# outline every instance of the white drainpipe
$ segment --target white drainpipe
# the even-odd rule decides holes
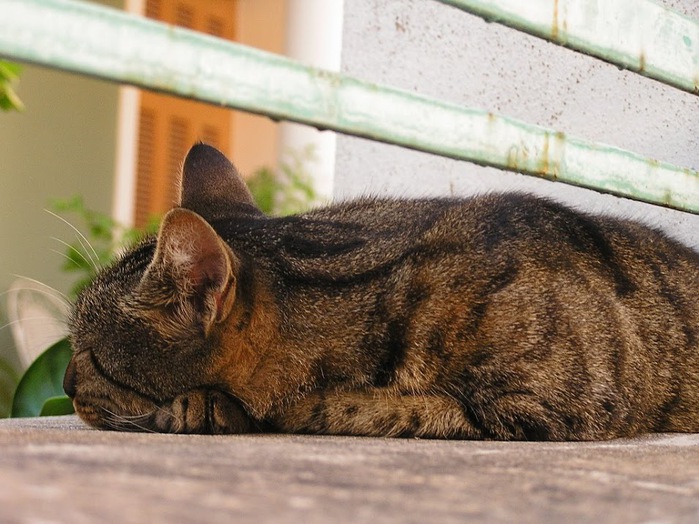
[[[344,0],[288,0],[287,17],[286,54],[291,58],[311,66],[333,71],[339,71],[341,63],[342,33]],[[309,145],[313,146],[315,161],[306,165],[313,179],[315,189],[322,200],[331,200],[334,174],[336,140],[335,133],[329,131],[321,132],[312,127],[284,122],[281,126],[281,155],[293,151],[301,151]]]

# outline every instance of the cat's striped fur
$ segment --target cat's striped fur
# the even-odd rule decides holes
[[[166,216],[157,239],[147,239],[102,272],[77,300],[70,328],[74,353],[64,384],[82,418],[97,427],[185,432],[239,432],[259,430],[362,435],[462,438],[574,440],[605,439],[655,431],[699,431],[699,255],[659,232],[633,222],[587,215],[547,200],[521,194],[490,195],[467,199],[389,200],[361,199],[286,218],[269,218],[258,211],[232,165],[214,148],[201,144],[191,149],[183,168],[182,204]]]

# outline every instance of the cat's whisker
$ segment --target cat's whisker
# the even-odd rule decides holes
[[[82,250],[77,249],[69,243],[57,237],[50,237],[51,239],[60,243],[74,252],[78,254],[81,259],[86,262],[89,266],[93,268],[98,269],[93,260],[87,256],[86,256],[84,247],[81,242]],[[71,257],[65,253],[52,250],[52,251],[61,255],[69,261],[74,261]]]
[[[152,416],[153,412],[140,415],[128,416],[120,415],[113,412],[104,406],[99,407],[109,415],[106,420],[109,425],[115,429],[120,430],[127,430],[136,428],[145,432],[154,433],[158,432],[142,424]]]
[[[39,289],[31,288],[20,288],[19,291],[24,289],[41,293],[51,297],[58,298],[62,299],[65,305],[69,307],[72,306],[72,302],[68,295],[49,285],[33,278],[18,274],[13,274],[14,277],[23,279],[43,287],[44,289],[43,291]],[[2,294],[8,293],[7,291]]]
[[[73,259],[68,255],[63,252],[59,251],[56,249],[50,249],[51,252],[57,254],[63,258],[67,261],[72,262],[74,263]],[[92,267],[91,261],[87,263]]]
[[[40,317],[27,317],[20,319],[16,319],[8,322],[0,326],[0,331],[12,326],[13,325],[18,324],[24,321],[28,320],[37,321],[41,320],[42,321],[53,321],[57,323],[57,324],[66,325],[58,319],[48,316],[42,316]]]
[[[135,422],[146,420],[153,415],[154,411],[147,413],[143,414],[125,415],[116,415],[112,414],[120,419],[120,420],[132,422],[133,421],[137,421]]]
[[[12,325],[17,324],[21,322],[21,319],[15,319],[17,320],[10,321],[2,325],[0,325],[0,331],[12,326]]]
[[[64,218],[48,209],[43,209],[48,213],[56,218],[60,220],[74,230],[77,236],[78,240],[81,245],[85,250],[88,257],[89,257],[93,267],[96,271],[100,268],[98,263],[99,257],[96,251],[85,235],[76,227]],[[90,253],[87,249],[88,246],[92,252],[91,256]],[[94,260],[92,256],[94,254]],[[87,244],[87,247],[84,245]]]
[[[115,430],[122,431],[142,431],[148,433],[157,433],[157,431],[153,430],[142,425],[136,424],[134,423],[112,418],[112,419],[107,420],[108,426]]]
[[[69,256],[65,253],[54,249],[51,249],[50,251],[62,257],[66,260],[74,264],[74,260]],[[92,269],[94,266],[92,262],[92,261],[87,260],[83,255],[83,259],[89,264]],[[97,271],[97,269],[94,270]]]
[[[86,239],[85,243],[80,237],[76,237],[79,244],[83,252],[87,254],[92,264],[91,264],[96,273],[100,269],[99,261],[99,256],[96,252],[92,245]],[[88,246],[93,254],[95,258],[93,259],[92,255],[88,252]]]
[[[169,409],[163,406],[156,406],[155,411],[154,409],[153,413],[158,412],[163,413],[168,416],[174,419],[175,417],[174,413]]]

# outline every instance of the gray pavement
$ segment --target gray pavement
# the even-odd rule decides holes
[[[648,522],[699,522],[699,435],[652,435],[637,439],[587,443],[516,443],[382,439],[283,435],[195,436],[104,432],[88,429],[76,417],[0,420],[0,522],[197,522],[254,523],[399,522]]]

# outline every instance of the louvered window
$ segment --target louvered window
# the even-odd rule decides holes
[[[142,226],[152,216],[163,214],[175,204],[178,197],[179,173],[181,162],[189,147],[198,140],[204,140],[230,155],[232,146],[232,111],[192,101],[170,97],[143,90],[140,103],[135,214],[135,225]],[[145,10],[146,16],[177,25],[194,29],[231,40],[235,39],[236,0],[147,0]]]

